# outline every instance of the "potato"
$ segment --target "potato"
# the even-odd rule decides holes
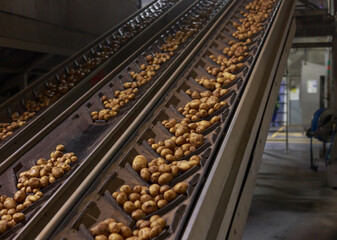
[[[12,221],[11,219],[8,223],[8,226],[11,228],[15,226],[17,224],[14,220],[13,218]]]
[[[25,215],[23,213],[19,212],[17,214],[16,212],[13,216],[14,221],[17,223],[21,222],[25,220]]]
[[[20,190],[16,192],[14,196],[14,200],[18,203],[23,203],[26,197],[26,193],[23,191]]]
[[[138,193],[131,193],[128,197],[129,200],[133,202],[135,202],[135,201],[140,199],[140,194]]]
[[[157,166],[150,166],[148,169],[151,174],[158,172],[159,172],[159,167]]]
[[[103,221],[108,224],[115,222],[116,222],[116,220],[112,218],[108,218]]]
[[[108,229],[110,233],[119,233],[120,231],[120,227],[117,222],[113,222],[108,224]]]
[[[171,173],[171,169],[169,165],[165,164],[161,164],[163,165],[160,165],[158,169],[159,169],[159,172],[164,173]]]
[[[174,191],[178,194],[184,194],[186,191],[188,187],[188,184],[184,182],[179,182],[181,183],[177,183],[173,188]]]
[[[189,170],[191,168],[190,164],[186,161],[182,161],[180,162],[179,162],[177,166],[178,166],[178,167],[181,172],[185,172]]]
[[[177,137],[181,136],[186,133],[190,131],[189,130],[188,126],[184,125],[180,125],[176,130],[175,132],[175,136]],[[176,140],[176,144],[178,144],[177,142]],[[178,141],[178,138],[177,139]]]
[[[168,201],[169,202],[175,199],[177,196],[176,192],[171,189],[164,192],[164,199]]]
[[[160,193],[162,194],[166,191],[170,189],[171,188],[167,185],[162,185],[160,188]]]
[[[136,200],[133,204],[135,204],[136,209],[138,209],[142,207],[142,202],[140,200]]]
[[[149,227],[145,227],[147,228],[140,229],[138,233],[138,236],[140,240],[149,240],[151,236],[151,229]]]
[[[138,229],[141,229],[146,227],[150,227],[151,222],[146,220],[141,220],[141,221],[138,225]]]
[[[0,234],[1,234],[7,231],[9,227],[8,224],[8,222],[6,221],[0,220]]]
[[[3,215],[1,218],[1,220],[4,220],[8,222],[12,220],[12,216],[10,215]]]
[[[203,135],[194,133],[192,133],[190,137],[190,143],[196,147],[201,147],[199,146],[203,145],[204,141]]]
[[[150,178],[150,181],[153,183],[158,183],[159,176],[162,174],[159,172],[155,172],[157,173],[153,173]]]
[[[142,189],[143,188],[139,185],[135,185],[137,186],[134,186],[133,191],[135,193],[140,193]]]
[[[155,197],[156,196],[160,193],[160,186],[157,184],[152,184],[149,188],[149,189],[151,196]]]
[[[149,169],[145,168],[142,168],[140,172],[140,175],[143,180],[148,182],[149,180],[150,182],[151,175],[151,171],[150,173]]]
[[[39,178],[33,177],[34,178],[30,178],[28,181],[28,185],[33,189],[37,189],[41,187],[41,186]]]
[[[119,193],[116,198],[117,203],[121,205],[125,205],[124,204],[128,199],[126,194],[122,192],[123,193]]]
[[[173,178],[172,174],[170,173],[164,173],[160,175],[158,179],[158,184],[160,185],[164,185],[170,182]]]
[[[138,210],[133,211],[131,215],[132,218],[136,220],[137,220],[146,216],[144,212],[140,209],[136,209]]]
[[[124,240],[122,236],[120,234],[116,233],[111,233],[108,238],[110,240]]]
[[[20,212],[24,210],[25,208],[23,204],[19,204],[18,206],[17,204],[16,211],[19,212]]]
[[[140,199],[141,202],[144,203],[147,201],[152,200],[153,199],[151,195],[147,194],[143,194]]]
[[[173,178],[177,177],[179,174],[179,170],[178,166],[174,165],[170,166]]]
[[[126,226],[122,226],[120,229],[120,234],[121,234],[123,238],[131,237],[132,236],[132,232],[131,228],[130,228]]]
[[[142,208],[143,212],[146,212],[144,213],[149,214],[157,210],[157,206],[155,202],[152,200],[148,200],[150,201],[145,201],[147,202],[143,203]]]
[[[46,176],[44,176],[40,178],[40,182],[41,188],[45,187],[49,185],[49,178]]]
[[[130,214],[135,210],[136,210],[136,207],[133,202],[129,201],[126,201],[123,206],[124,211]]]
[[[168,201],[164,199],[160,199],[157,203],[158,208],[162,208],[166,206],[168,203]]]
[[[104,235],[97,235],[95,238],[95,240],[108,240],[108,238]]]
[[[15,200],[12,198],[8,197],[4,202],[4,204],[3,204],[6,209],[9,209],[16,208],[17,204]]]
[[[16,209],[12,208],[14,209],[9,209],[7,213],[9,215],[14,215],[16,213]]]
[[[63,176],[64,174],[64,172],[61,168],[57,167],[53,167],[51,172],[53,176],[57,179]]]
[[[109,233],[109,231],[108,224],[104,222],[101,222],[96,225],[90,228],[90,231],[93,236],[100,235],[108,235]]]
[[[134,159],[132,165],[133,169],[138,172],[143,168],[146,168],[147,164],[147,158],[146,160],[145,156],[141,155],[137,155]]]
[[[157,236],[162,232],[162,228],[160,226],[156,226],[152,228],[151,229],[150,238],[153,238]]]
[[[166,223],[165,219],[161,218],[159,218],[152,222],[150,227],[153,228],[156,226],[160,226],[163,230],[165,228],[166,224]]]
[[[120,187],[120,192],[124,192],[126,195],[130,195],[133,191],[131,187],[127,185],[124,185]]]

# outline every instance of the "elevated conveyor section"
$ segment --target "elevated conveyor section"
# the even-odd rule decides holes
[[[0,105],[0,163],[16,151],[27,150],[30,146],[29,141],[48,124],[57,117],[77,99],[90,89],[113,69],[144,44],[156,32],[160,31],[164,25],[168,24],[190,5],[194,1],[190,0],[185,1],[173,0],[155,0],[145,8],[136,12],[127,19],[81,50],[61,64],[19,93]]]
[[[17,202],[26,217],[25,221],[8,227],[1,237],[5,239],[17,239],[34,238],[53,216],[93,168],[112,146],[120,146],[127,139],[120,137],[125,133],[133,133],[127,130],[130,125],[137,124],[136,119],[158,91],[162,89],[169,77],[212,26],[228,7],[228,1],[195,1],[181,14],[167,25],[162,26],[161,30],[151,38],[140,48],[64,111],[42,130],[32,138],[29,148],[23,149],[3,161],[0,165],[1,194],[11,197],[20,189],[26,193],[26,198]],[[95,120],[93,112],[104,112],[107,107],[102,98],[108,100],[118,99],[119,108],[116,115],[105,118],[105,114]],[[59,157],[61,150],[70,154]],[[65,147],[59,146],[57,152],[53,151],[58,144],[63,144]],[[122,98],[126,94],[131,98]],[[141,76],[136,78],[135,74]],[[108,113],[114,110],[109,109]]]
[[[117,197],[122,185],[150,187],[154,184],[173,186],[180,182],[188,183],[187,191],[169,199],[165,205],[154,209],[139,217],[146,220],[156,214],[166,220],[166,225],[155,239],[240,239],[249,208],[254,183],[285,64],[294,33],[294,24],[292,17],[294,1],[281,1],[233,1],[189,54],[182,63],[175,65],[176,69],[144,108],[107,153],[99,161],[95,167],[38,237],[39,240],[48,238],[57,239],[95,239],[91,231],[92,227],[108,218],[112,218],[127,225],[135,231],[136,215],[131,212],[127,213]],[[171,167],[172,180],[162,182],[152,174],[158,173],[155,169],[150,169],[150,163],[159,165],[158,161]],[[146,157],[148,170],[152,175],[148,176],[139,171],[134,163],[139,155]],[[173,173],[173,166],[177,166],[180,171]],[[184,124],[183,132],[177,130]],[[183,141],[176,141],[180,137],[184,137]],[[140,207],[145,212],[146,208]],[[123,139],[127,140],[124,145]]]

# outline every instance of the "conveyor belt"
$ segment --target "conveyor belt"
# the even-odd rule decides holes
[[[167,25],[193,2],[193,0],[187,0],[183,1],[175,0],[155,0],[145,8],[138,11],[120,24],[87,46],[13,97],[0,105],[0,130],[6,129],[7,132],[0,136],[0,163],[17,150],[30,147],[29,142],[34,135],[71,105],[76,99],[80,97],[93,86],[130,55],[144,44],[147,40],[153,36],[153,32],[157,32],[161,30],[163,25]],[[25,116],[12,126],[2,128],[1,123],[11,123],[12,119],[12,113],[16,122],[24,112],[28,113]],[[44,96],[44,94],[48,94],[48,98],[40,101],[38,96]],[[19,113],[18,117],[13,113]],[[6,137],[5,134],[13,134]],[[50,91],[55,91],[52,95]],[[35,105],[30,101],[35,101]]]
[[[132,167],[132,162],[137,155],[143,155],[149,160],[161,157],[150,145],[172,137],[172,131],[165,127],[163,121],[173,118],[180,122],[185,117],[177,110],[187,105],[192,99],[186,91],[196,91],[200,93],[209,90],[205,87],[213,88],[208,84],[202,85],[198,79],[205,77],[209,79],[214,78],[213,70],[220,67],[211,55],[216,57],[222,54],[223,49],[230,46],[228,42],[238,40],[233,37],[235,30],[232,25],[233,21],[238,23],[246,11],[245,7],[250,1],[237,1],[232,4],[205,36],[206,43],[201,42],[198,46],[189,56],[190,62],[185,62],[174,75],[162,88],[169,87],[168,91],[159,91],[162,95],[158,102],[145,119],[133,133],[127,142],[113,158],[104,157],[104,161],[110,164],[101,172],[91,173],[90,178],[97,177],[90,187],[81,185],[82,189],[88,189],[83,196],[75,196],[69,206],[75,206],[59,226],[52,239],[93,239],[89,230],[94,224],[109,218],[113,218],[130,226],[134,226],[135,221],[123,209],[112,196],[123,184],[149,186],[149,182],[144,180]],[[196,199],[202,188],[209,170],[214,162],[217,153],[235,113],[245,89],[261,50],[264,46],[270,29],[277,14],[282,1],[276,1],[268,16],[263,22],[261,31],[251,37],[252,41],[245,44],[248,48],[245,52],[249,53],[240,62],[244,64],[231,72],[237,77],[223,87],[229,91],[220,97],[220,101],[227,102],[202,119],[209,121],[215,116],[219,116],[220,120],[201,132],[204,138],[203,144],[187,155],[174,159],[174,161],[188,160],[191,156],[196,155],[201,157],[200,166],[194,166],[171,181],[167,184],[172,187],[180,181],[188,182],[189,184],[186,194],[181,195],[164,207],[145,217],[147,220],[153,213],[165,218],[168,226],[156,239],[181,239],[186,223],[196,203]],[[227,50],[225,57],[232,56]],[[53,230],[57,226],[47,226]],[[46,230],[48,235],[52,230]],[[155,101],[160,96],[156,95]],[[153,139],[149,144],[148,139]]]
[[[5,239],[21,239],[35,236],[41,228],[53,215],[71,193],[69,188],[75,188],[97,163],[98,161],[118,139],[128,126],[147,103],[173,71],[172,66],[179,65],[188,52],[197,44],[199,40],[226,8],[226,2],[212,1],[197,1],[185,10],[183,14],[148,41],[144,48],[138,50],[122,64],[112,72],[103,80],[94,86],[88,93],[83,96],[57,118],[47,126],[45,131],[40,132],[35,145],[27,151],[22,151],[23,155],[19,154],[5,160],[0,166],[1,175],[0,182],[2,186],[1,193],[11,197],[16,191],[16,184],[20,173],[28,170],[36,164],[36,160],[41,157],[47,158],[57,144],[64,144],[67,152],[74,152],[78,158],[77,162],[71,164],[71,171],[41,190],[45,196],[23,211],[26,216],[26,222],[18,224],[1,236]],[[131,69],[138,72],[141,64],[145,62],[145,54],[151,54],[159,51],[160,44],[164,44],[166,36],[173,36],[180,31],[185,31],[186,27],[196,29],[193,34],[178,46],[169,60],[162,64],[146,87],[140,87],[139,91],[134,100],[124,106],[116,117],[109,121],[92,121],[89,111],[102,109],[100,101],[102,95],[112,96],[112,90],[122,90],[125,82],[132,81],[129,73]]]

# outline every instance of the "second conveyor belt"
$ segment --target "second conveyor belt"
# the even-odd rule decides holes
[[[113,158],[106,159],[109,164],[99,176],[85,193],[76,206],[62,223],[53,238],[75,239],[80,238],[92,239],[89,230],[94,224],[110,217],[122,222],[127,223],[131,226],[133,221],[111,196],[114,191],[118,191],[123,184],[148,186],[149,182],[143,180],[131,166],[134,158],[140,154],[150,160],[160,157],[151,147],[147,140],[152,139],[156,142],[171,138],[172,134],[163,126],[162,121],[174,118],[179,122],[183,119],[182,112],[178,112],[178,108],[182,108],[192,100],[186,92],[187,90],[200,92],[207,91],[206,85],[202,87],[196,80],[203,77],[213,78],[212,70],[219,68],[211,55],[216,56],[222,55],[222,50],[229,46],[228,42],[237,40],[231,35],[236,31],[232,26],[232,21],[238,22],[245,11],[244,6],[250,1],[240,1],[236,6],[229,9],[217,22],[213,35],[207,35],[208,39],[199,52],[194,51],[194,59],[184,66],[185,70],[169,84],[162,87],[169,87],[169,91],[164,91],[160,100],[150,112],[147,117],[134,132],[132,136]],[[235,80],[226,85],[228,92],[219,98],[227,103],[203,119],[208,120],[215,116],[219,116],[221,120],[202,132],[204,143],[192,153],[174,160],[188,159],[191,155],[197,155],[201,157],[201,167],[195,166],[181,174],[168,185],[172,186],[179,181],[189,182],[189,187],[187,193],[178,197],[168,205],[154,213],[166,218],[169,226],[159,238],[180,239],[185,223],[199,191],[207,172],[208,167],[212,164],[216,152],[239,102],[256,61],[267,37],[274,19],[277,14],[282,1],[276,1],[270,13],[262,25],[263,29],[253,36],[251,42],[246,44],[248,53],[241,62],[244,65],[232,72],[236,76]],[[211,67],[209,73],[205,67]]]
[[[40,189],[45,196],[24,210],[26,221],[15,226],[7,231],[2,237],[10,239],[20,239],[35,236],[67,198],[86,176],[99,160],[126,129],[137,115],[161,86],[174,69],[170,67],[173,63],[179,65],[187,54],[189,49],[193,49],[194,46],[226,8],[226,2],[216,1],[198,1],[187,9],[184,14],[176,19],[171,25],[164,28],[162,32],[157,34],[147,43],[146,48],[138,51],[87,93],[46,127],[41,133],[44,137],[20,157],[6,159],[0,166],[1,175],[0,180],[2,186],[1,193],[11,197],[17,190],[17,183],[20,173],[28,170],[36,164],[37,159],[42,157],[47,159],[58,144],[63,144],[67,152],[74,152],[79,160],[71,165],[71,171],[45,188]],[[93,122],[89,112],[102,108],[100,100],[103,94],[110,96],[112,90],[123,89],[124,82],[133,80],[129,74],[130,70],[139,71],[139,66],[145,62],[145,55],[160,51],[160,45],[164,44],[167,36],[174,35],[186,27],[190,27],[196,30],[193,34],[176,49],[173,56],[166,62],[162,64],[150,83],[150,87],[140,88],[135,100],[125,105],[117,116],[108,122],[103,121]]]

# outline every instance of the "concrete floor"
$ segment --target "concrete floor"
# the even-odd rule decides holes
[[[328,240],[337,239],[337,191],[327,186],[326,173],[326,168],[321,161],[317,174],[309,169],[310,151],[308,138],[302,137],[297,137],[296,140],[290,138],[289,151],[285,152],[285,143],[278,141],[268,141],[266,145],[263,157],[247,222],[242,240],[267,240],[271,239],[308,240]],[[317,159],[322,145],[317,143],[314,144],[315,152],[315,156]]]

